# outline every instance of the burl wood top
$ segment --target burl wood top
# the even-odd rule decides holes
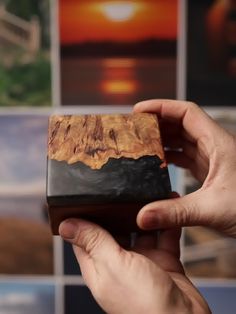
[[[93,169],[99,169],[107,162],[109,158],[118,158],[123,157],[137,159],[143,156],[153,156],[157,155],[163,162],[163,166],[165,165],[164,152],[162,147],[158,122],[156,115],[147,113],[137,113],[135,114],[99,115],[84,115],[80,116],[72,115],[55,115],[50,117],[49,124],[48,153],[48,158],[60,161],[65,161],[70,164],[80,161],[84,163]]]

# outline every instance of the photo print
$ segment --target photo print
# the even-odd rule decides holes
[[[53,273],[53,248],[52,237],[48,222],[45,197],[46,183],[46,149],[47,129],[48,119],[46,115],[42,116],[22,115],[5,115],[0,115],[0,148],[1,154],[0,179],[0,251],[4,252],[0,259],[0,273],[5,274],[13,274],[44,275]]]
[[[236,106],[235,85],[236,87],[236,0],[194,0],[192,1],[187,1],[188,12],[187,53],[187,99],[195,102],[202,106]]]
[[[0,313],[9,314],[51,314],[55,313],[55,289],[54,285],[50,284],[45,284],[34,282],[29,283],[25,282],[13,281],[0,281]]]
[[[30,0],[2,0],[0,3],[0,23],[1,27],[0,36],[0,107],[25,106],[35,107],[36,106],[47,106],[51,105],[51,76],[50,53],[50,45],[49,18],[50,14],[49,5],[49,0],[32,1]]]
[[[61,95],[61,105],[132,105],[139,101],[152,98],[176,98],[176,70],[177,48],[177,30],[178,0],[119,1],[83,0],[59,0],[59,27],[60,49]]]

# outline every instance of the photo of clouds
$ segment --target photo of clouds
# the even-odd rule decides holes
[[[54,309],[55,307],[54,301],[55,295],[55,287],[52,285],[33,283],[6,282],[4,282],[3,280],[0,284],[0,313],[9,314],[52,314],[56,311]]]
[[[59,0],[59,22],[61,81],[61,97],[62,105],[131,105],[140,100],[159,97],[175,98],[176,92],[176,68],[177,18],[178,0],[159,1],[111,1]]]

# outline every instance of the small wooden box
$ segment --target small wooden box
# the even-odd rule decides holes
[[[79,116],[73,115],[51,116],[49,122],[48,151],[47,194],[49,216],[53,234],[58,234],[58,229],[60,222],[67,218],[77,217],[86,219],[99,224],[114,234],[123,234],[129,232],[137,231],[136,218],[138,212],[143,205],[156,200],[168,198],[171,191],[170,181],[161,140],[158,122],[156,115],[147,113],[138,113],[136,114],[99,115],[87,115]]]

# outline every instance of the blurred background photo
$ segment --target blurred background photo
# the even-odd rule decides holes
[[[46,201],[45,200],[45,184],[46,170],[45,166],[47,127],[47,116],[42,116],[24,115],[0,115],[0,152],[1,150],[0,183],[0,250],[5,253],[1,255],[0,262],[0,272],[7,274],[27,274],[32,275],[34,274],[53,275],[53,246],[51,234],[48,225]]]
[[[187,41],[187,98],[204,106],[235,106],[236,66],[236,0],[188,0],[187,19],[188,24]]]
[[[49,16],[50,18],[49,0],[34,1],[26,0],[0,0],[0,107],[5,106],[28,106],[32,107],[39,106],[50,106],[51,102],[51,82],[50,47],[50,34],[49,30],[50,26]]]

